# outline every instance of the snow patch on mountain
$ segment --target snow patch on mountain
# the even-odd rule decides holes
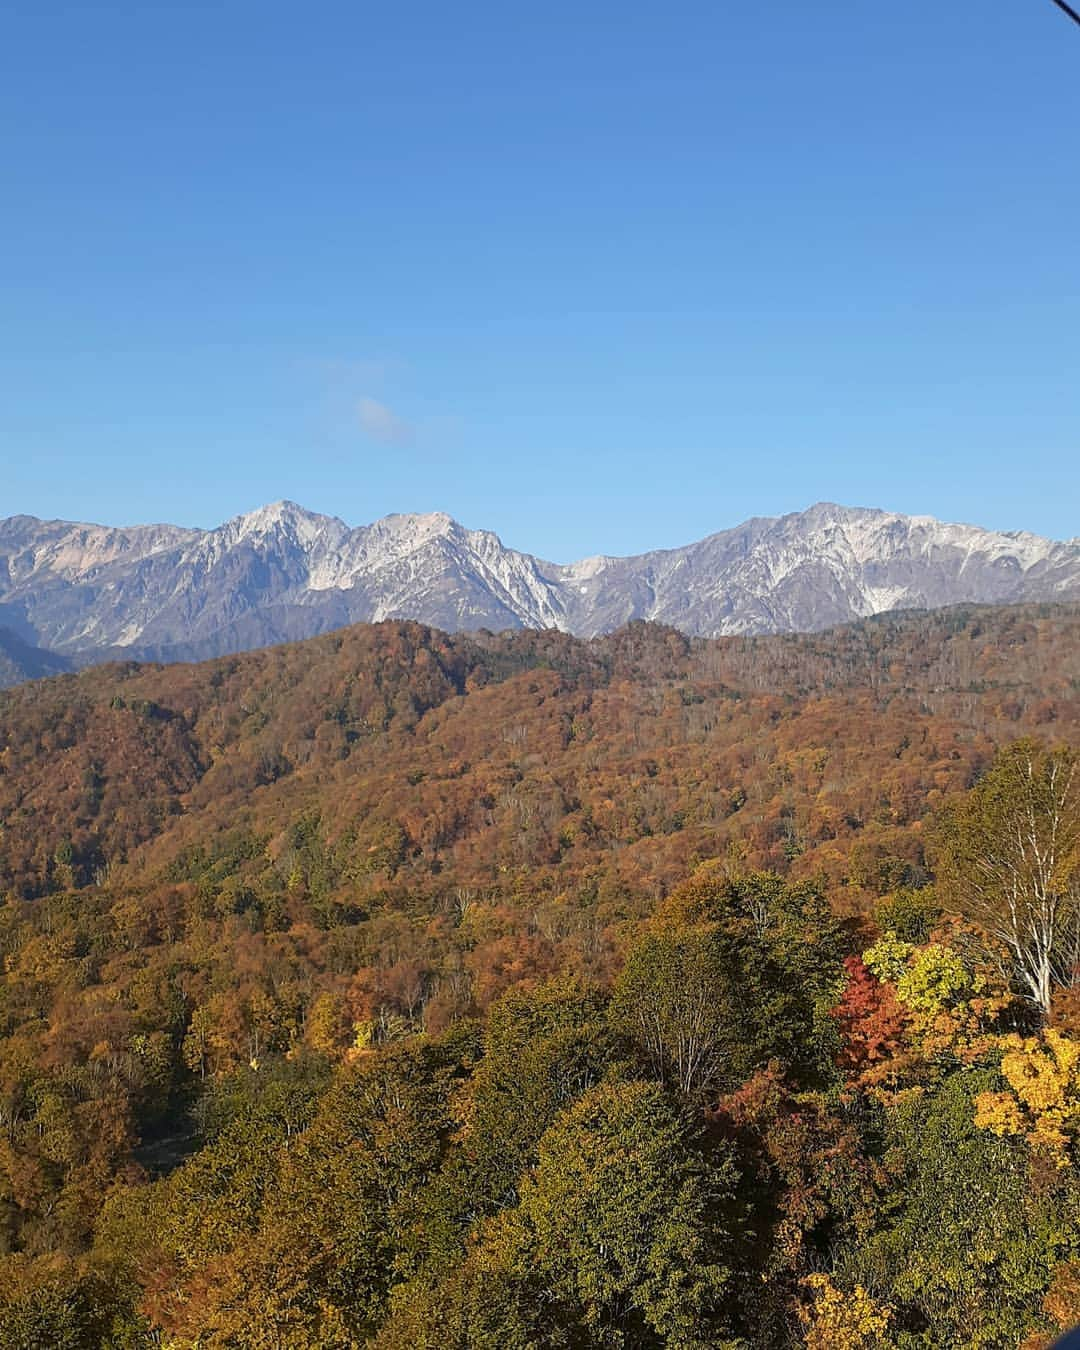
[[[1062,544],[1023,532],[1002,532],[826,502],[779,518],[757,518],[684,547],[624,558],[596,555],[562,566],[507,548],[492,531],[468,529],[443,512],[392,515],[360,528],[281,500],[234,518],[212,531],[160,525],[119,528],[17,516],[0,522],[0,618],[26,641],[87,661],[123,652],[169,659],[205,656],[302,637],[352,622],[407,617],[448,629],[554,627],[591,637],[634,619],[653,619],[704,636],[817,629],[890,609],[1080,597],[1080,540]]]

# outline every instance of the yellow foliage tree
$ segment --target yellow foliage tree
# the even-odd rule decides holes
[[[981,1093],[976,1102],[976,1124],[1000,1136],[1024,1134],[1033,1147],[1049,1155],[1060,1168],[1069,1165],[1071,1148],[1080,1127],[1080,1043],[1053,1028],[1047,1028],[1040,1037],[1024,1038],[1014,1034],[1003,1039],[1005,1050],[1001,1063],[1001,1072],[1008,1085],[1007,1091]]]
[[[888,1345],[887,1335],[893,1312],[888,1306],[876,1302],[860,1284],[850,1293],[843,1292],[826,1274],[814,1274],[801,1281],[813,1293],[814,1301],[810,1306],[801,1308],[799,1314],[805,1330],[804,1343],[808,1350],[878,1350]]]
[[[902,940],[891,930],[863,954],[863,962],[878,979],[893,986],[897,998],[910,1014],[910,1038],[924,1063],[976,1062],[996,1049],[1000,1041],[989,1029],[1012,996],[955,947],[947,943],[932,942],[918,946]]]

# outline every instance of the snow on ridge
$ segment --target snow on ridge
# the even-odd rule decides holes
[[[1003,532],[967,524],[944,522],[929,515],[905,516],[897,513],[855,508],[838,508],[839,514],[825,526],[826,531],[838,530],[848,544],[853,560],[862,566],[872,563],[879,564],[895,556],[927,555],[936,549],[952,549],[965,555],[961,569],[973,555],[990,561],[1013,556],[1024,572],[1063,546],[1052,540],[1025,531]],[[818,547],[822,547],[820,527],[810,532]]]
[[[308,511],[289,500],[281,500],[237,516],[207,534],[231,539],[260,538],[280,531],[286,533],[305,546],[310,546],[325,535],[337,539],[349,530],[339,518]]]
[[[587,557],[575,562],[559,567],[558,571],[561,578],[574,583],[588,581],[593,579],[617,561],[608,555],[599,554]]]
[[[359,527],[281,500],[234,518],[211,531],[157,525],[122,529],[16,517],[0,524],[0,603],[18,604],[43,646],[81,652],[151,643],[180,653],[197,640],[231,650],[229,635],[242,618],[244,641],[274,640],[281,619],[259,619],[264,610],[289,613],[289,632],[298,636],[359,619],[408,617],[443,628],[519,625],[598,635],[635,618],[651,618],[699,634],[811,629],[900,607],[1080,597],[1080,541],[1057,543],[1026,532],[1004,532],[866,508],[818,504],[801,513],[755,519],[685,546],[621,558],[600,554],[559,566],[507,547],[493,531],[468,529],[444,512],[391,515]]]
[[[442,512],[413,515],[393,515],[351,531],[343,548],[336,554],[328,554],[311,567],[308,585],[313,590],[347,589],[364,577],[377,584],[385,572],[404,568],[412,580],[423,584],[425,560],[434,569],[433,550],[444,550],[465,574],[490,592],[503,605],[531,625],[558,626],[564,622],[560,606],[553,602],[552,589],[540,574],[534,558],[505,547],[492,531],[467,529]],[[401,603],[396,599],[378,604],[374,613],[384,618]]]
[[[863,589],[859,604],[861,617],[868,617],[904,607],[909,601],[909,592],[907,587],[900,585],[895,586],[867,586]]]
[[[119,561],[136,562],[173,549],[193,534],[182,527],[153,525],[124,528],[77,524],[58,537],[44,539],[27,551],[28,573],[44,572],[71,579],[84,577],[98,569]]]

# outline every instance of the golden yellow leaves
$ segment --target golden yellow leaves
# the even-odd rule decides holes
[[[1033,1148],[1048,1155],[1058,1167],[1068,1166],[1070,1149],[1080,1122],[1080,1043],[1049,1026],[1040,1037],[1023,1038],[1015,1034],[1002,1039],[1005,1049],[1000,1068],[1010,1090],[981,1093],[976,1102],[976,1124],[998,1135],[1024,1135]]]
[[[810,1350],[875,1350],[888,1344],[886,1338],[893,1312],[888,1306],[876,1302],[860,1284],[850,1293],[843,1292],[825,1273],[807,1276],[801,1283],[814,1294],[814,1303],[808,1308],[800,1309],[800,1318],[805,1329],[805,1346]]]

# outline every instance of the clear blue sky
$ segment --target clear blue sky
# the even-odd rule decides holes
[[[121,522],[157,519],[207,525],[282,496],[360,524],[392,510],[444,510],[555,560],[686,542],[754,514],[774,514],[826,498],[1070,537],[1080,533],[1080,32],[1047,0],[596,3],[92,3],[25,2],[8,6],[0,35],[0,511]]]

